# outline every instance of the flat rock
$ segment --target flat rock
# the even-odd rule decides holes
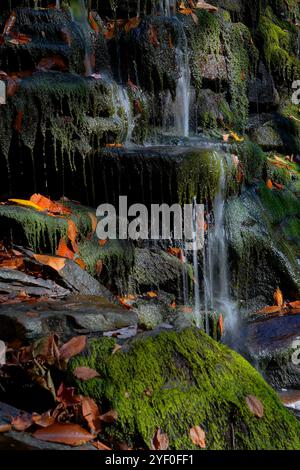
[[[90,334],[101,333],[136,325],[137,321],[137,315],[132,311],[127,310],[106,300],[105,298],[96,296],[84,296],[71,296],[65,299],[57,301],[45,301],[34,303],[24,302],[10,305],[0,304],[0,338],[5,341],[17,338],[30,341],[49,334],[56,333],[63,338],[79,333],[84,334]]]

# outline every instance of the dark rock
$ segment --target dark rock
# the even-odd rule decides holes
[[[30,432],[20,432],[12,430],[4,433],[0,433],[0,451],[35,450],[53,450],[51,451],[60,450],[74,450],[77,448],[66,445],[41,441],[33,437]],[[21,410],[9,405],[0,402],[0,425],[10,424],[12,418],[19,416],[21,412]],[[90,444],[86,444],[80,447],[80,450],[97,450]]]
[[[250,79],[248,87],[248,96],[250,105],[252,105],[256,112],[265,110],[266,109],[271,109],[279,105],[279,95],[275,87],[274,81],[272,76],[263,63],[264,62],[260,62],[258,68],[257,74],[255,78]]]
[[[137,315],[132,311],[127,311],[101,297],[91,296],[73,296],[63,300],[49,302],[45,301],[32,304],[30,303],[22,303],[10,305],[0,305],[0,338],[5,341],[17,338],[24,340],[31,341],[37,338],[51,334],[56,333],[64,338],[77,334],[92,334],[105,332],[131,326],[135,326],[137,322]]]

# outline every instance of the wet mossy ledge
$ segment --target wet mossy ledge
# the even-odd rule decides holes
[[[233,449],[249,450],[264,449],[300,449],[300,424],[290,412],[284,408],[275,392],[268,386],[260,375],[245,359],[221,344],[214,341],[200,330],[190,328],[177,332],[153,332],[133,340],[116,353],[112,354],[116,342],[113,338],[91,339],[86,352],[70,361],[70,373],[78,366],[88,366],[98,370],[100,377],[83,382],[78,380],[76,384],[81,393],[94,398],[101,404],[117,411],[119,420],[106,428],[107,435],[130,446],[150,448],[152,438],[158,428],[167,433],[170,441],[170,449],[196,449],[189,436],[190,428],[197,425],[204,429],[206,436],[206,448],[210,450]],[[258,418],[249,409],[245,398],[253,394],[264,406],[264,417]]]

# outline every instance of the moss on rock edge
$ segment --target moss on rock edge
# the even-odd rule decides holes
[[[199,425],[206,431],[207,449],[300,449],[300,425],[294,416],[284,408],[276,394],[265,382],[258,372],[237,353],[214,341],[200,330],[189,328],[179,332],[161,332],[155,335],[146,333],[141,337],[137,337],[115,354],[111,354],[115,341],[111,338],[93,339],[84,353],[71,361],[70,366],[71,370],[80,365],[87,365],[97,370],[101,377],[83,382],[77,381],[79,391],[94,398],[103,405],[105,403],[117,411],[119,417],[117,423],[106,428],[106,432],[118,440],[127,441],[130,445],[137,446],[144,442],[148,447],[158,426],[169,435],[171,449],[196,449],[189,437],[189,430],[192,426]],[[264,404],[264,415],[260,420],[249,411],[245,399],[246,395],[254,395]]]

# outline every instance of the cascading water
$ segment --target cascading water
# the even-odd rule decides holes
[[[60,0],[56,0],[56,8],[59,9],[60,9]]]
[[[224,218],[225,198],[226,182],[224,166],[224,161],[220,157],[220,174],[219,191],[215,198],[213,206],[213,213],[208,222],[208,226],[206,244],[204,252],[204,296],[206,320],[210,312],[216,312],[223,315],[227,331],[234,331],[237,321],[237,309],[230,295],[230,288],[228,268],[228,257],[226,236]]]
[[[199,272],[198,251],[197,240],[198,236],[196,231],[199,230],[198,222],[198,218],[197,205],[196,197],[194,197],[193,200],[192,224],[193,246],[193,263],[194,285],[194,314],[196,326],[199,328],[201,327],[201,314],[200,291],[200,281]]]
[[[159,5],[159,11],[160,15],[164,16],[169,17],[176,14],[176,0],[160,0]]]
[[[134,129],[134,119],[131,105],[129,97],[126,88],[122,87],[123,86],[118,86],[118,101],[121,107],[124,111],[126,115],[127,125],[127,130],[126,135],[125,144],[129,144],[131,142],[133,129]]]
[[[190,72],[187,41],[184,33],[184,45],[183,50],[178,48],[176,50],[176,54],[177,64],[180,76],[177,81],[176,88],[175,111],[175,121],[177,134],[181,136],[188,137],[189,135],[189,122],[190,100]]]
[[[72,19],[77,25],[81,33],[85,49],[85,56],[84,60],[85,70],[86,76],[91,76],[93,73],[93,54],[92,49],[91,39],[90,35],[91,29],[88,19],[88,9],[85,0],[70,0],[70,7]]]

